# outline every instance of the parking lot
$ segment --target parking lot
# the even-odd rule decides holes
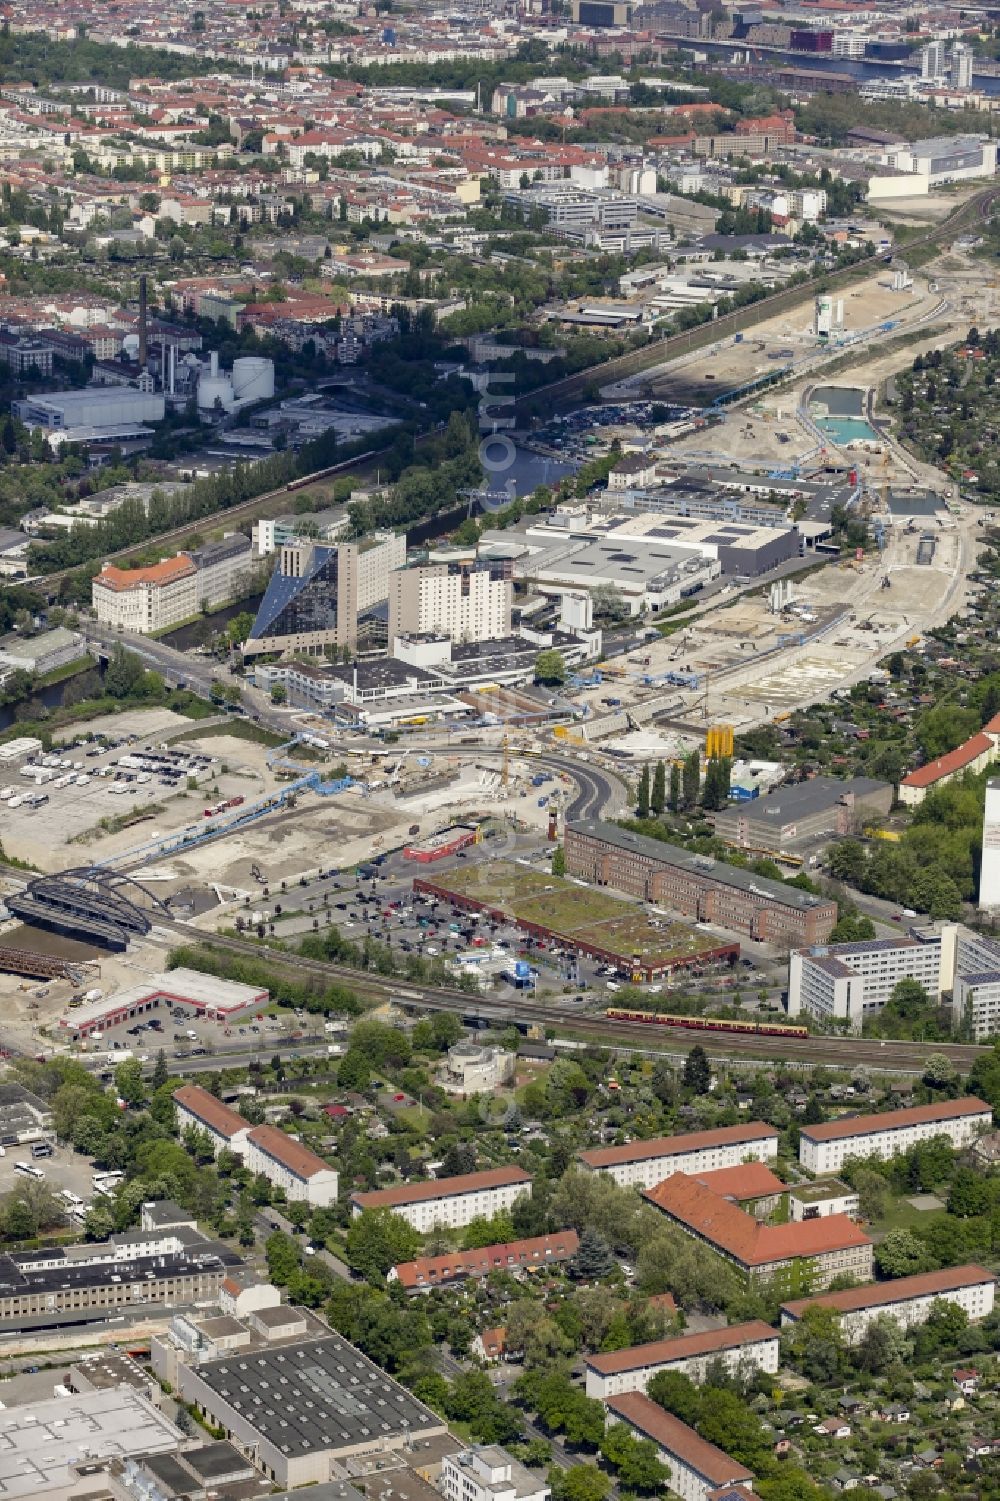
[[[30,1142],[19,1145],[9,1145],[3,1148],[4,1154],[0,1161],[0,1196],[27,1182],[37,1181],[57,1193],[61,1190],[69,1190],[88,1206],[94,1198],[93,1176],[95,1169],[90,1159],[81,1155],[65,1144],[53,1145],[51,1156],[33,1158]],[[16,1167],[19,1163],[34,1167],[44,1177],[26,1176]]]
[[[261,790],[256,774],[250,782],[242,765],[226,762],[194,745],[169,745],[152,737],[85,733],[47,753],[38,750],[0,768],[0,804],[3,808],[5,850],[45,870],[63,867],[72,860],[65,846],[86,843],[125,823],[136,823],[145,833],[161,814],[171,828],[203,819],[205,806],[240,800]]]
[[[346,940],[361,947],[366,938],[391,946],[401,958],[450,959],[486,976],[501,988],[508,987],[515,959],[526,959],[537,973],[537,986],[601,991],[617,987],[625,971],[574,951],[567,945],[528,934],[511,921],[465,912],[443,899],[413,891],[413,879],[421,876],[447,884],[450,878],[459,883],[479,866],[485,874],[496,869],[496,856],[487,843],[428,865],[415,866],[397,857],[385,865],[364,866],[365,875],[342,871],[281,898],[295,915],[274,921],[274,936],[287,938],[334,929]],[[758,954],[741,959],[735,973],[728,964],[708,961],[696,967],[699,990],[728,990],[739,984],[757,988],[770,983],[770,977],[756,969]],[[524,866],[525,883],[543,884],[549,868],[550,845],[533,848],[518,847],[518,857]],[[703,926],[697,935],[704,948],[733,941],[733,935],[720,928]],[[652,996],[665,992],[682,979],[667,976],[644,987]],[[644,915],[641,906],[622,902],[625,914]],[[670,917],[691,931],[690,919],[672,913]]]

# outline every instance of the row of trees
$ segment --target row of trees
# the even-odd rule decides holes
[[[649,766],[645,765],[640,775],[637,796],[637,818],[660,817],[667,810],[674,814],[692,810],[700,799],[705,810],[718,810],[727,804],[730,789],[731,763],[727,758],[712,758],[708,760],[702,787],[700,752],[696,748],[680,761],[671,761],[668,775],[664,763],[657,762],[651,777]]]

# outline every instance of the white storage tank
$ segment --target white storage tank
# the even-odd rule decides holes
[[[262,357],[242,357],[234,360],[232,371],[232,392],[236,403],[240,405],[273,398],[275,393],[275,374],[273,361]]]

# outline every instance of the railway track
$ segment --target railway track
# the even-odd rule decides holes
[[[577,398],[595,381],[605,385],[665,363],[677,356],[718,341],[729,334],[741,331],[813,298],[819,289],[819,283],[811,282],[772,293],[752,304],[682,333],[671,335],[599,365],[592,366],[516,398],[515,412],[522,416],[533,413],[540,398],[550,409]],[[899,246],[902,260],[921,247],[945,243],[965,226],[987,221],[1000,192],[1000,188],[991,187],[969,199],[940,224]],[[829,273],[823,280],[823,291],[871,271],[880,261],[870,259]]]
[[[267,960],[270,965],[344,984],[359,994],[383,1002],[390,998],[419,1009],[440,1010],[499,1023],[535,1024],[553,1032],[578,1036],[606,1046],[618,1043],[650,1051],[683,1052],[698,1042],[710,1056],[721,1058],[737,1056],[777,1063],[821,1063],[848,1069],[860,1064],[885,1070],[920,1074],[930,1053],[942,1053],[965,1072],[988,1048],[962,1043],[927,1043],[835,1037],[812,1037],[802,1040],[760,1035],[703,1033],[694,1029],[613,1021],[602,1015],[574,1015],[565,1008],[516,997],[509,1000],[480,998],[451,987],[427,986],[397,977],[385,977],[332,961],[309,960],[300,955],[272,949],[263,951],[254,941],[198,933],[198,937],[207,946]]]

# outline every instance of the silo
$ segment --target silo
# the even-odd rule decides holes
[[[274,364],[270,359],[259,357],[242,357],[234,360],[232,372],[233,397],[237,406],[273,398],[275,391],[275,381]]]

